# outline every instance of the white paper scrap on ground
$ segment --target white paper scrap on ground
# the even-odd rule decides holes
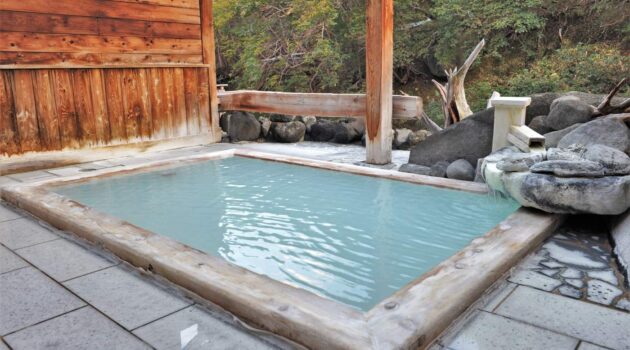
[[[195,324],[185,329],[180,332],[181,348],[182,350],[197,336],[198,332],[198,324]]]

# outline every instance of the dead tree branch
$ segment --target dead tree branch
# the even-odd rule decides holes
[[[597,108],[595,116],[602,116],[611,114],[626,113],[630,112],[630,99],[627,99],[618,105],[612,105],[612,100],[617,93],[627,84],[629,78],[624,78],[616,85]]]

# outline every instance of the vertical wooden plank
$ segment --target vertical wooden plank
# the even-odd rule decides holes
[[[13,79],[14,71],[8,70],[0,70],[0,155],[12,155],[20,153],[20,148],[19,135],[17,131],[17,124],[16,120],[14,99],[13,92]]]
[[[162,85],[162,97],[165,107],[165,113],[163,119],[163,128],[165,137],[172,137],[177,135],[176,131],[175,110],[175,102],[174,79],[174,69],[170,68],[163,68],[161,71],[163,84]]]
[[[174,110],[173,121],[173,128],[174,136],[178,137],[187,136],[186,106],[185,97],[184,76],[182,68],[173,68],[173,90],[174,94],[173,101]]]
[[[134,69],[134,75],[138,82],[138,90],[140,101],[140,109],[139,130],[139,134],[143,140],[151,140],[152,132],[152,122],[149,89],[149,84],[148,71],[144,67],[139,69]]]
[[[35,81],[34,88],[39,128],[40,137],[43,149],[48,150],[57,150],[61,149],[61,144],[59,123],[56,111],[56,106],[51,79],[51,70],[41,69],[33,71]]]
[[[127,140],[131,142],[140,140],[140,119],[142,116],[141,103],[141,99],[139,91],[139,83],[137,77],[133,69],[123,69],[122,72],[123,81],[122,88],[122,96],[126,130]]]
[[[78,126],[77,115],[75,107],[72,84],[72,78],[69,70],[59,69],[51,70],[51,79],[53,87],[53,93],[55,101],[56,113],[59,125],[61,144],[62,148],[79,148],[78,135]]]
[[[89,146],[97,145],[96,126],[97,122],[96,121],[92,103],[90,77],[87,69],[77,69],[71,71],[73,85],[75,108],[77,114],[78,128],[78,140],[77,140],[82,147]]]
[[[121,143],[127,139],[125,120],[125,113],[123,105],[123,101],[122,84],[123,80],[122,69],[106,69],[103,70],[105,81],[106,99],[112,143]]]
[[[200,0],[201,25],[202,37],[202,48],[203,62],[208,65],[208,78],[210,102],[211,128],[210,134],[213,142],[220,142],[221,138],[221,130],[219,124],[219,117],[216,74],[215,43],[212,0]]]
[[[107,105],[105,84],[102,69],[90,69],[88,71],[91,87],[91,94],[94,117],[96,124],[96,140],[99,145],[105,145],[109,143],[111,139],[111,133]]]
[[[196,70],[198,77],[199,97],[198,95],[199,102],[200,134],[207,134],[211,132],[210,127],[211,123],[210,110],[210,100],[209,91],[208,74],[206,68],[200,68]]]
[[[41,142],[39,136],[39,131],[37,119],[36,108],[33,85],[33,76],[31,70],[16,70],[14,74],[15,84],[14,94],[15,98],[16,122],[18,132],[20,136],[20,147],[22,152],[37,151],[41,151]]]
[[[391,162],[392,113],[393,109],[392,103],[393,87],[393,0],[367,0],[367,33],[366,66],[367,99],[366,106],[366,121],[367,137],[366,141],[367,155],[367,162],[371,164],[387,164]]]
[[[198,82],[197,74],[195,68],[183,68],[184,82],[184,87],[186,111],[187,129],[187,135],[199,135],[200,131],[200,125]]]
[[[165,138],[167,129],[164,124],[166,116],[166,107],[167,109],[164,93],[164,84],[161,71],[164,69],[156,68],[152,68],[148,70],[147,75],[149,82],[149,96],[151,109],[150,111],[152,123],[151,122],[152,134],[152,140],[160,140]]]

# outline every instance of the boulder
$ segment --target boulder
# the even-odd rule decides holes
[[[582,101],[592,106],[598,106],[604,99],[607,95],[602,95],[577,92],[570,92],[566,93],[543,93],[531,95],[532,102],[527,109],[526,115],[527,125],[531,122],[534,117],[542,115],[547,115],[550,113],[551,105],[555,99],[565,96],[573,96],[577,97]],[[621,97],[615,97],[612,101],[612,105],[618,105],[625,99]]]
[[[424,141],[411,148],[411,150],[409,162],[415,164],[429,166],[441,161],[452,162],[459,159],[465,159],[471,164],[476,163],[479,158],[483,158],[491,152],[492,148],[492,141],[494,114],[494,108],[490,108],[476,113],[453,125],[441,131],[428,136]]]
[[[277,142],[286,143],[294,143],[298,142],[303,141],[306,129],[305,125],[303,123],[296,121],[290,121],[292,122],[280,123],[273,123],[271,127],[271,133],[273,137]]]
[[[602,215],[617,215],[622,213],[630,207],[630,176],[613,176],[597,178],[564,178],[551,175],[527,172],[515,172],[513,173],[504,173],[501,178],[505,191],[521,204],[528,207],[537,208],[544,211],[563,214],[584,214],[588,213]]]
[[[595,107],[592,106],[582,101],[577,96],[563,96],[553,101],[551,105],[549,114],[545,119],[545,125],[555,130],[561,130],[578,123],[585,123],[590,121],[595,113]]]
[[[540,115],[542,116],[537,116],[532,119],[528,126],[533,130],[537,132],[542,135],[551,132],[555,130],[549,127],[545,124],[546,115]]]
[[[275,114],[270,116],[270,120],[273,122],[290,122],[295,120],[297,118],[294,116],[292,116]]]
[[[314,116],[299,116],[294,120],[302,122],[306,127],[306,132],[309,133],[310,133],[311,128],[316,122],[317,124],[317,118]]]
[[[497,169],[507,172],[528,171],[531,166],[538,162],[544,161],[544,155],[540,153],[513,153],[515,154],[510,154],[505,157],[497,163]]]
[[[532,173],[551,174],[561,177],[589,177],[593,178],[598,177],[602,177],[605,175],[603,166],[599,163],[586,160],[548,160],[533,165],[529,169]]]
[[[583,158],[601,164],[604,168],[605,175],[630,175],[630,157],[625,153],[619,150],[600,144],[587,147],[583,154]]]
[[[310,137],[312,141],[323,142],[327,142],[331,141],[335,138],[336,130],[336,123],[326,120],[319,120],[315,123],[311,127]]]
[[[598,144],[605,145],[617,149],[626,153],[630,153],[630,130],[623,121],[613,118],[600,118],[581,125],[563,137],[558,143],[558,148],[567,148],[573,145],[579,145],[588,146]]]
[[[575,124],[571,126],[562,130],[555,131],[544,134],[545,138],[545,147],[548,148],[554,148],[558,146],[558,144],[563,137],[570,133],[577,128],[583,124]]]
[[[412,147],[418,144],[426,139],[430,134],[430,132],[426,130],[417,130],[409,135],[409,141],[410,147]]]
[[[228,112],[223,115],[220,120],[220,124],[222,129],[227,132],[228,136],[232,142],[247,141],[253,141],[258,139],[261,133],[261,125],[255,117],[251,113],[243,112]]]
[[[271,128],[272,124],[271,120],[269,118],[265,117],[261,117],[260,116],[259,121],[261,125],[261,134],[263,138],[267,138],[269,136],[269,132]]]
[[[410,148],[410,136],[414,133],[409,129],[395,129],[394,132],[393,143],[393,147],[396,149],[400,149],[405,150]]]
[[[583,155],[586,149],[581,146],[573,146],[567,149],[555,148],[551,148],[547,150],[547,160],[563,160],[576,161],[584,159]]]
[[[430,167],[431,170],[429,175],[435,177],[441,177],[443,178],[447,176],[447,169],[450,164],[449,162],[444,161],[440,161]]]
[[[407,163],[408,164],[403,164],[399,169],[400,172],[404,172],[422,175],[430,176],[431,172],[431,167]]]
[[[448,178],[452,179],[468,181],[473,181],[475,177],[475,168],[471,164],[471,163],[464,159],[460,159],[455,161],[448,166],[446,170],[446,174]]]
[[[392,128],[395,129],[409,129],[413,131],[417,131],[422,129],[426,127],[425,126],[421,119],[417,118],[396,118],[392,120]]]

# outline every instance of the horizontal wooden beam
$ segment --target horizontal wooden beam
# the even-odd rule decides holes
[[[207,65],[203,64],[201,55],[179,54],[156,54],[116,53],[110,54],[88,53],[34,52],[6,52],[0,51],[0,69],[33,69],[66,68],[130,68],[153,67],[207,67]]]
[[[271,92],[261,91],[239,90],[219,93],[220,110],[225,111],[232,110],[290,115],[308,115],[328,117],[366,117],[366,95],[362,94],[301,93]],[[414,96],[397,96],[393,97],[393,117],[399,119],[412,119],[421,115],[423,108],[422,98]]]

